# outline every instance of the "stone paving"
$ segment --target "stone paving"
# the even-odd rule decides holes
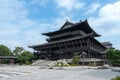
[[[120,77],[120,72],[116,72],[112,71],[109,69],[101,69],[99,70],[95,68],[91,69],[87,69],[86,67],[69,67],[59,70],[58,68],[52,69],[40,69],[40,67],[38,66],[3,66],[5,67],[1,66],[0,67],[0,80],[109,80],[114,77],[119,75]],[[6,73],[14,73],[14,75],[10,75]],[[6,74],[1,74],[4,73]]]

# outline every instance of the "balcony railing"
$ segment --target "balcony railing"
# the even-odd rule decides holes
[[[57,38],[69,35],[71,35],[71,32],[67,32],[65,33],[64,33],[52,36],[49,38],[52,39]]]
[[[90,47],[90,49],[98,52],[102,52],[102,50],[92,47]]]
[[[95,61],[96,62],[103,61],[103,59],[95,58],[80,58],[80,62],[94,62]]]

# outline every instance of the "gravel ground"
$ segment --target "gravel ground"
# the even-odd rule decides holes
[[[103,69],[99,70],[95,68],[97,67],[92,67],[92,70],[90,66],[89,68],[90,68],[89,70],[87,66],[85,67],[86,66],[82,67],[84,66],[78,67],[68,67],[60,70],[59,68],[49,69],[41,69],[45,67],[40,68],[39,66],[0,66],[0,80],[109,80],[114,77],[119,75],[120,77],[120,72],[114,72],[109,69]]]

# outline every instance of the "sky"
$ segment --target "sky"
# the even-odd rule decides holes
[[[114,48],[120,49],[120,0],[0,0],[0,44],[3,44],[7,46],[12,50],[16,47],[19,46],[19,47],[23,47],[27,50],[33,51],[32,49],[28,48],[28,46],[33,45],[44,43],[47,41],[44,39],[48,38],[40,33],[42,33],[51,32],[60,29],[60,28],[65,22],[67,20],[74,23],[81,21],[79,20],[83,20],[87,19],[89,24],[97,33],[101,35],[101,37],[97,38],[100,42],[109,41],[112,43]]]

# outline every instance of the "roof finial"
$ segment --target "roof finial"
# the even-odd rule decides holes
[[[68,22],[68,19],[66,19],[66,22]]]

